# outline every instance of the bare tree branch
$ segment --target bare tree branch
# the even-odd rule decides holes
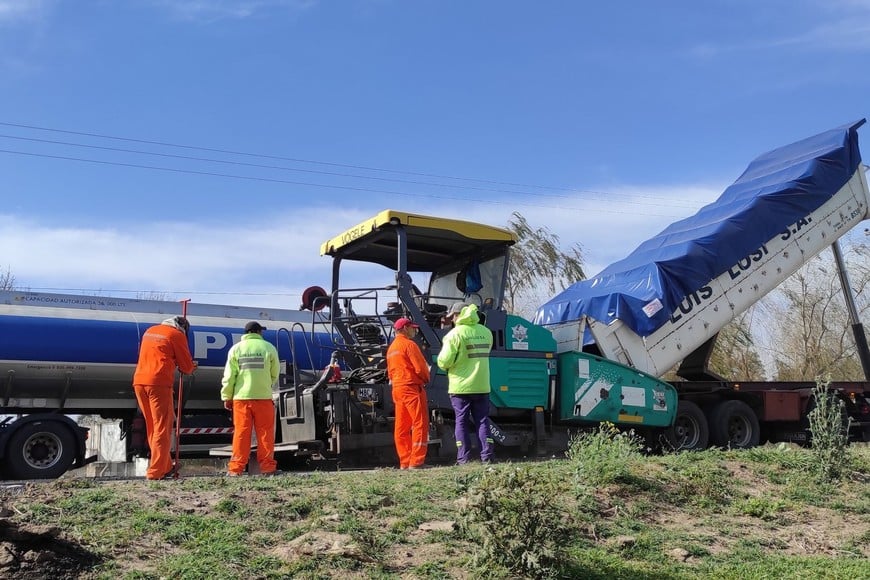
[[[14,290],[15,278],[11,272],[10,268],[7,266],[5,270],[6,271],[0,270],[0,290]]]

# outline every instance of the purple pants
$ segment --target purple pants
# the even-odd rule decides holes
[[[493,439],[489,437],[487,421],[490,407],[490,395],[486,394],[478,394],[450,395],[451,403],[455,413],[455,434],[457,450],[457,463],[464,464],[470,460],[472,442],[476,440],[480,448],[480,461],[491,461],[493,457]]]

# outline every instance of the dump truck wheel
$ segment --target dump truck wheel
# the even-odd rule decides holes
[[[65,473],[75,460],[75,438],[67,426],[57,421],[36,421],[22,426],[10,438],[6,455],[6,472],[12,479],[54,479]]]
[[[707,447],[709,439],[709,429],[707,419],[702,410],[694,403],[684,400],[679,400],[676,417],[673,425],[667,429],[666,434],[667,441],[673,450],[701,450]]]
[[[760,428],[758,418],[750,407],[741,400],[727,400],[714,407],[710,417],[710,424],[711,438],[716,446],[734,449],[744,449],[753,447],[758,445],[760,440]]]

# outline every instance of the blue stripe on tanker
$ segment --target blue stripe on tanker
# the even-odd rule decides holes
[[[47,317],[1,316],[2,326],[0,333],[0,358],[7,360],[47,360],[69,362],[123,364],[136,364],[141,335],[155,323],[145,323]],[[225,364],[229,348],[243,333],[242,329],[211,326],[191,326],[190,343],[192,354],[201,366],[221,366]],[[323,368],[329,363],[331,340],[327,333],[315,333],[314,344],[306,346],[311,333],[302,334],[298,332],[294,335],[295,351],[301,368]],[[288,334],[282,332],[277,343],[280,357],[284,360],[292,361]],[[274,344],[279,333],[275,330],[266,330],[263,337]]]

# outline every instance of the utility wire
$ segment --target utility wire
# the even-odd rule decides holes
[[[270,169],[342,177],[346,177],[418,185],[426,185],[447,188],[461,188],[467,190],[525,195],[540,197],[552,197],[564,199],[573,199],[570,195],[550,194],[462,185],[454,185],[431,182],[408,180],[313,170],[217,159],[146,151],[94,145],[0,134],[1,138],[101,150],[115,152],[128,153],[194,161],[234,165],[264,169]],[[644,205],[651,205],[690,208],[695,208],[695,205],[658,203]],[[603,194],[610,196],[632,197],[627,194]],[[628,199],[624,203],[638,203]]]
[[[378,172],[487,184],[539,189],[545,189],[577,193],[585,193],[608,196],[619,195],[627,197],[637,197],[653,199],[667,199],[660,196],[626,193],[622,194],[595,190],[580,189],[562,186],[549,186],[434,174],[337,163],[223,149],[115,136],[95,133],[66,130],[6,122],[0,122],[0,126],[4,126],[105,139],[211,152],[225,154],[321,165],[327,166]],[[554,197],[568,197],[555,194],[538,194],[496,189],[465,187],[471,189],[530,195],[550,195]],[[385,180],[406,183],[431,185],[441,187],[459,187],[445,184],[400,180],[396,179],[379,178]],[[375,177],[336,173],[322,172],[323,174],[368,179],[380,179]],[[289,168],[264,166],[268,168],[319,173],[318,171]],[[172,157],[173,155],[118,149],[118,151],[132,152]],[[109,148],[71,143],[62,143],[67,145],[105,149]],[[240,162],[222,161],[210,159],[208,161],[248,165]],[[41,141],[38,139],[1,135],[5,137]],[[695,207],[677,205],[676,207]]]
[[[59,291],[68,292],[88,292],[88,295],[98,295],[102,293],[110,292],[145,295],[166,294],[207,295],[259,296],[301,297],[303,295],[296,293],[243,292],[225,292],[209,291],[187,290],[173,290],[169,291],[155,290],[140,290],[99,288],[95,289],[89,288],[36,287],[27,286],[26,291],[44,291],[55,292]],[[146,300],[149,298],[142,298]]]
[[[176,173],[210,176],[262,182],[295,185],[310,187],[370,193],[376,193],[420,198],[449,200],[454,201],[469,201],[499,205],[549,208],[582,212],[587,211],[620,214],[624,214],[625,210],[612,210],[600,208],[583,208],[571,206],[522,202],[515,200],[500,200],[473,198],[458,195],[456,196],[416,193],[341,185],[334,185],[252,176],[239,175],[224,173],[120,162],[38,153],[0,149],[0,153],[15,155],[71,161]],[[670,218],[679,216],[644,212],[646,216],[665,217]]]

